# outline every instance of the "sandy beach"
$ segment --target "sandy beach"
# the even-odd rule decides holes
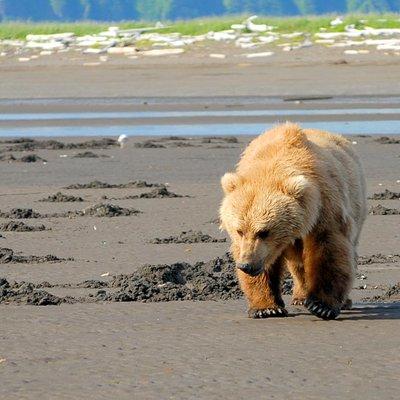
[[[337,321],[320,321],[301,307],[289,306],[289,319],[248,320],[245,302],[235,287],[233,266],[227,255],[230,240],[218,228],[218,208],[222,195],[218,181],[223,173],[232,169],[252,136],[174,137],[131,136],[122,150],[116,142],[119,121],[91,120],[90,127],[113,125],[116,133],[109,141],[99,137],[53,137],[25,140],[1,137],[0,160],[0,347],[1,397],[9,399],[86,398],[184,399],[259,398],[290,399],[397,399],[399,390],[399,349],[400,215],[400,136],[381,134],[349,137],[363,162],[367,180],[370,212],[362,235],[359,250],[359,268],[351,295],[355,308],[343,312]],[[353,58],[331,50],[317,49],[306,53],[286,54],[272,59],[255,61],[209,60],[191,54],[156,61],[116,59],[106,65],[82,67],[82,60],[65,56],[18,65],[14,59],[3,59],[0,65],[0,110],[1,114],[154,111],[170,111],[284,109],[312,110],[316,108],[397,108],[400,91],[398,58],[374,54]],[[79,126],[82,121],[0,121],[0,129]],[[229,124],[248,122],[273,123],[274,117],[230,117]],[[182,263],[185,267],[197,276],[186,287],[177,280]],[[185,124],[221,123],[211,118],[191,117]],[[141,282],[151,275],[154,284],[139,292]],[[290,305],[290,280],[286,281],[284,301]],[[319,118],[299,116],[297,120],[320,122]],[[166,126],[183,122],[167,119],[160,122]],[[200,286],[211,281],[216,285],[206,290]],[[160,265],[161,271],[151,267],[143,268],[143,264]],[[375,111],[371,121],[384,118]],[[399,118],[394,113],[388,123]]]

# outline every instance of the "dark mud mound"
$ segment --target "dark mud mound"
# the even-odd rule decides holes
[[[398,192],[393,192],[389,190],[386,189],[385,192],[380,193],[376,193],[369,197],[368,198],[372,200],[393,200],[400,199],[400,193]]]
[[[44,162],[48,161],[40,157],[35,154],[31,154],[23,156],[22,157],[18,159],[12,154],[6,154],[0,156],[0,161],[13,162],[17,162],[32,163],[40,161]]]
[[[105,149],[112,146],[118,146],[117,140],[109,138],[104,138],[100,139],[91,140],[79,143],[65,143],[55,140],[44,140],[26,139],[22,139],[18,142],[10,143],[13,145],[6,147],[5,151],[31,151],[39,149],[54,150],[58,150],[81,149],[85,149],[89,148],[94,149]]]
[[[82,202],[85,200],[81,197],[80,197],[69,195],[64,194],[60,192],[57,193],[53,195],[51,195],[38,201],[43,202]]]
[[[375,141],[376,142],[380,144],[400,144],[400,139],[398,139],[391,137],[384,136],[382,137],[376,138]]]
[[[75,212],[75,215],[82,216],[108,217],[127,216],[135,215],[141,213],[139,210],[131,208],[130,209],[121,207],[120,206],[107,203],[97,204],[93,206],[87,208],[79,212]]]
[[[139,195],[135,196],[129,196],[129,198],[143,198],[147,199],[162,198],[177,198],[188,197],[190,196],[185,196],[174,193],[169,191],[166,187],[161,187],[163,188],[157,188],[151,191],[152,192],[143,193]]]
[[[396,209],[393,209],[385,207],[380,204],[378,204],[378,205],[370,207],[369,212],[370,215],[399,215],[400,213],[400,211]]]
[[[143,142],[138,142],[134,144],[134,147],[137,148],[165,148],[167,147],[159,143],[154,143],[156,142],[148,140]]]
[[[0,303],[15,303],[32,305],[41,306],[54,305],[58,305],[66,301],[43,290],[39,290],[31,283],[27,283],[23,282],[19,283],[9,283],[5,278],[0,278]]]
[[[181,232],[178,236],[170,236],[166,238],[155,238],[149,241],[153,244],[180,244],[185,243],[183,244],[204,243],[219,243],[226,242],[226,238],[218,239],[214,238],[207,234],[205,234],[200,231],[194,231],[190,230]]]
[[[400,302],[400,282],[399,282],[394,285],[390,287],[389,288],[384,294],[371,297],[364,298],[362,299],[363,301],[372,302]]]
[[[86,151],[84,152],[78,153],[72,156],[72,158],[109,158],[109,156],[107,155],[101,155],[94,153],[90,151]]]
[[[202,139],[201,143],[223,143],[238,144],[239,142],[238,138],[236,137],[223,137],[214,136],[210,137],[206,137]]]
[[[388,255],[384,255],[379,253],[374,255],[368,256],[359,256],[358,259],[357,264],[360,265],[381,264],[387,264],[400,262],[400,255],[398,254]]]
[[[0,155],[0,161],[9,162],[13,162],[17,161],[17,158],[12,154],[4,154]]]
[[[20,219],[41,218],[43,217],[41,214],[31,209],[15,208],[7,212],[1,212],[0,210],[0,216],[1,218]]]
[[[21,157],[18,161],[28,163],[32,163],[40,161],[45,162],[47,162],[48,161],[44,159],[35,154],[29,154],[31,155],[26,155]]]
[[[69,185],[63,189],[95,189],[122,188],[120,189],[127,188],[145,188],[160,187],[164,187],[165,185],[157,183],[149,183],[143,180],[137,180],[126,183],[120,184],[112,184],[104,182],[96,181],[98,180],[83,184],[78,183]]]
[[[240,298],[242,294],[237,283],[234,262],[228,254],[223,257],[206,262],[200,262],[193,265],[186,263],[177,263],[170,265],[145,265],[132,274],[116,276],[110,285],[117,290],[112,293],[100,292],[99,298],[109,301],[133,301],[152,302],[186,300],[223,300]]]
[[[71,258],[65,259],[54,256],[55,255],[35,256],[31,255],[29,256],[15,255],[12,249],[4,248],[0,248],[0,264],[17,263],[44,263],[49,262],[53,263],[74,260]]]
[[[174,147],[178,148],[187,147],[200,147],[197,145],[193,144],[189,142],[183,141],[174,141],[169,144],[169,147]]]
[[[9,222],[1,224],[0,225],[0,231],[17,232],[28,232],[43,231],[47,229],[43,224],[34,226],[28,225],[24,223],[21,221],[9,221]]]

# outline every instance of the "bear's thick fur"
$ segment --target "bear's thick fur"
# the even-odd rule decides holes
[[[349,304],[348,294],[351,288],[356,264],[356,249],[360,233],[366,214],[365,182],[361,165],[348,140],[341,136],[315,130],[302,129],[295,124],[287,123],[278,126],[254,139],[245,150],[234,173],[227,173],[222,177],[221,182],[225,195],[220,208],[221,227],[228,232],[232,240],[231,250],[237,264],[238,279],[249,303],[249,316],[256,318],[287,315],[280,291],[280,279],[287,267],[294,279],[293,304],[303,304],[315,315],[324,319],[333,319],[339,315],[341,309]]]

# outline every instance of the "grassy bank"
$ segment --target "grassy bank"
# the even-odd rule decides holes
[[[358,28],[362,28],[368,26],[375,28],[400,28],[400,15],[394,14],[386,15],[349,15],[344,18],[344,24],[334,27],[329,26],[333,16],[299,17],[288,17],[284,18],[270,17],[261,17],[255,22],[274,26],[276,32],[290,32],[299,31],[307,33],[314,33],[320,31],[320,28],[324,28],[330,31],[342,31],[346,25],[353,24]],[[100,23],[88,22],[66,23],[36,23],[14,22],[0,23],[0,39],[24,39],[27,34],[49,34],[67,32],[73,32],[77,35],[95,34],[107,29],[110,25],[116,25],[123,29],[128,29],[137,28],[145,26],[153,26],[153,23],[140,22]],[[213,18],[184,21],[178,21],[171,23],[166,23],[169,27],[161,31],[166,33],[177,32],[187,35],[197,35],[206,33],[210,31],[218,31],[229,29],[232,24],[241,22],[247,17],[241,16],[239,17]],[[360,22],[360,20],[365,20],[365,22]]]

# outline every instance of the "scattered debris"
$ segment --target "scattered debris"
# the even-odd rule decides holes
[[[393,209],[385,207],[380,204],[378,204],[378,205],[370,207],[369,212],[370,215],[399,215],[400,213],[400,211],[397,209]]]
[[[381,264],[387,264],[396,263],[400,261],[400,255],[398,254],[388,255],[384,255],[379,253],[374,255],[366,256],[359,256],[357,262],[358,265],[362,265]]]
[[[380,295],[375,295],[377,296],[363,298],[362,301],[369,302],[400,302],[400,282],[399,282],[394,285],[390,287],[389,288],[384,294]]]
[[[171,236],[164,238],[155,238],[149,241],[150,243],[155,244],[179,244],[183,243],[187,244],[200,243],[219,243],[226,242],[226,238],[218,239],[214,238],[207,234],[205,234],[200,231],[194,231],[190,230],[181,232],[178,236]]]

